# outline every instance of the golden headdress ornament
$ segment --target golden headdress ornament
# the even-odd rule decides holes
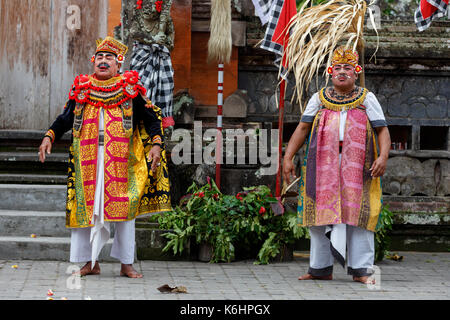
[[[96,42],[97,47],[94,56],[93,55],[92,60],[93,62],[95,58],[95,54],[99,53],[100,52],[108,52],[113,54],[117,56],[117,59],[119,63],[123,63],[125,54],[127,53],[128,49],[128,47],[119,41],[113,38],[113,37],[108,36],[104,39],[97,39]]]

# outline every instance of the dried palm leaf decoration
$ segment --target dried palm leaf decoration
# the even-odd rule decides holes
[[[211,0],[211,13],[210,34],[210,38],[208,44],[208,62],[227,63],[230,61],[232,49],[231,22],[231,4],[230,0]]]
[[[296,94],[302,113],[304,109],[302,101],[303,93],[308,87],[314,76],[318,79],[319,68],[324,64],[330,65],[333,51],[341,41],[346,41],[345,47],[350,48],[354,51],[358,49],[361,59],[364,60],[363,52],[364,48],[363,35],[364,18],[367,8],[366,0],[331,0],[315,6],[311,6],[311,0],[306,0],[305,2],[291,22],[289,29],[290,35],[289,42],[284,53],[287,57],[289,64],[288,72],[292,71],[296,80],[295,89]],[[368,9],[372,26],[376,30],[372,11]],[[324,75],[328,82],[328,75],[325,68]],[[371,1],[369,6],[376,2]]]

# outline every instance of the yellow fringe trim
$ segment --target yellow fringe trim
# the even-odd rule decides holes
[[[89,77],[90,81],[94,86],[103,87],[112,86],[114,85],[122,79],[122,75],[121,77],[120,75],[107,80],[98,80],[94,78],[91,76]]]

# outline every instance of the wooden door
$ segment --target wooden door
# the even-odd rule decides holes
[[[90,58],[94,52],[96,39],[107,35],[108,0],[0,0],[0,129],[37,130],[45,130],[61,112],[67,99],[69,90],[76,75],[91,73],[92,69]],[[72,22],[79,21],[78,25]]]

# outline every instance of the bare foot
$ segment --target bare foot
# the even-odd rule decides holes
[[[314,276],[308,273],[304,275],[299,277],[298,280],[332,280],[332,275],[322,276]]]
[[[125,276],[131,278],[142,278],[143,276],[143,275],[138,273],[133,267],[132,264],[122,264],[121,267],[120,276]]]
[[[94,268],[91,268],[91,261],[89,261],[81,268],[79,272],[75,272],[72,274],[77,275],[83,276],[90,275],[96,275],[100,274],[100,270],[99,263],[97,262],[95,263]]]
[[[366,284],[375,284],[375,279],[371,278],[368,276],[356,277],[358,276],[353,276],[353,281],[358,282],[360,282]]]

